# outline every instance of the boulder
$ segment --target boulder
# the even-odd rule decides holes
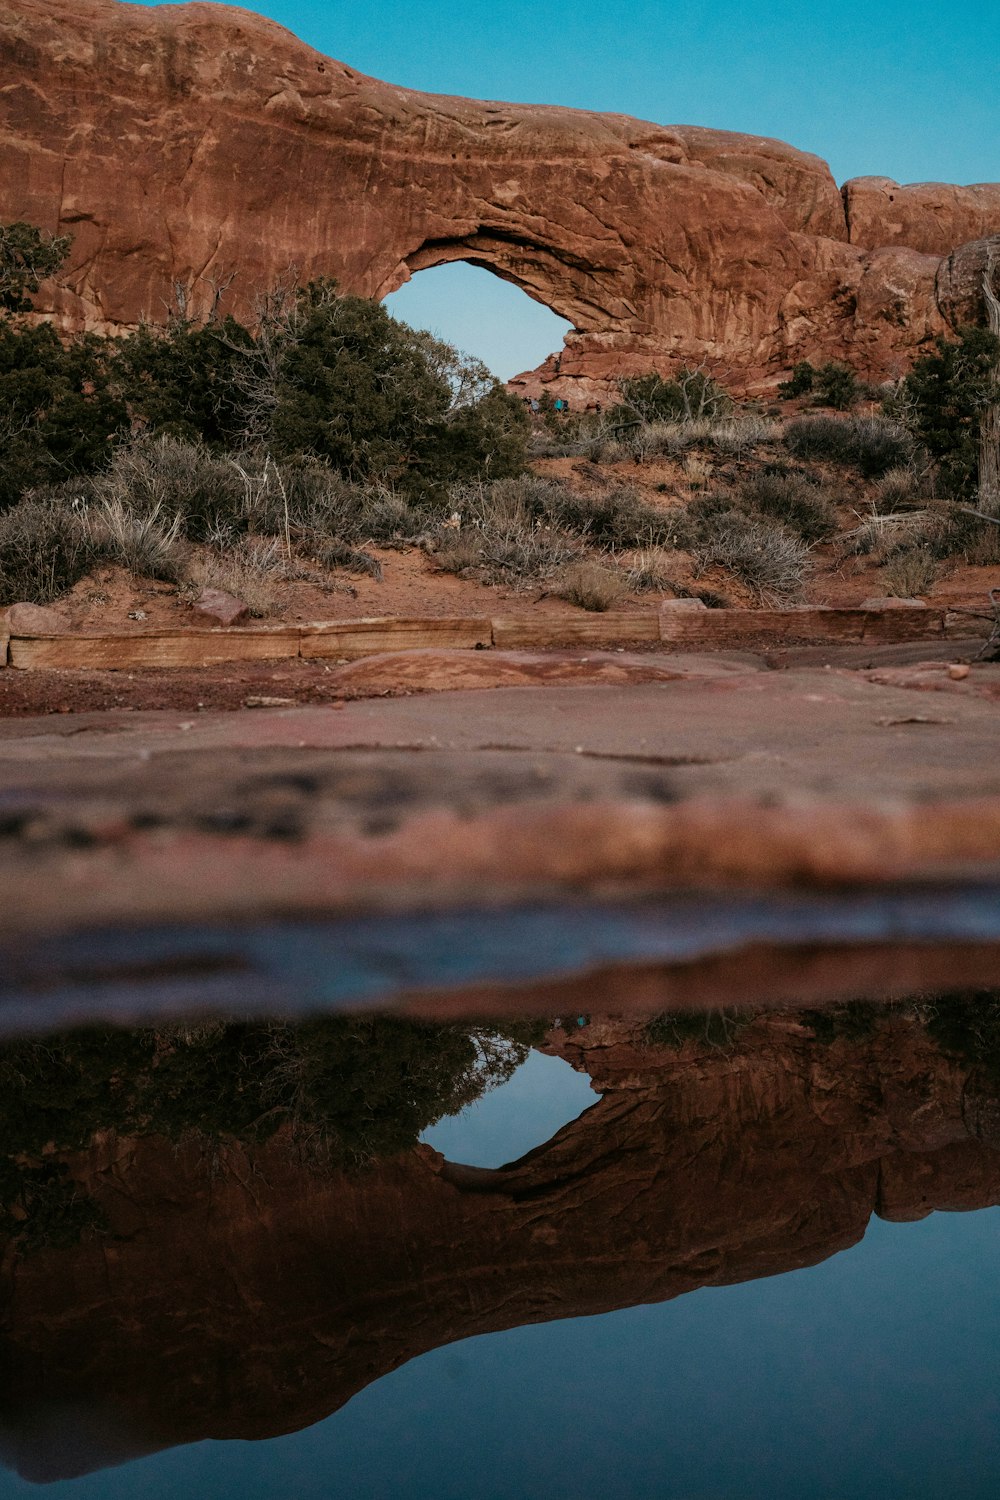
[[[192,605],[195,612],[226,627],[242,623],[249,619],[249,609],[245,602],[223,590],[206,587]]]
[[[11,636],[55,636],[67,633],[70,627],[67,621],[55,611],[47,607],[27,602],[19,602],[9,607],[1,617],[7,633]]]

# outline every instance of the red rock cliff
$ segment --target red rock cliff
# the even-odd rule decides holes
[[[203,307],[218,284],[237,271],[226,305],[246,315],[258,290],[295,264],[303,276],[334,274],[346,290],[381,298],[421,268],[457,259],[478,263],[519,285],[574,324],[560,361],[546,370],[584,389],[625,372],[704,360],[746,381],[769,376],[799,357],[845,357],[872,374],[892,374],[947,323],[936,293],[940,259],[962,242],[1000,232],[1000,187],[899,189],[879,178],[849,184],[844,202],[824,161],[776,141],[690,127],[664,127],[619,116],[426,95],[369,79],[313,50],[276,25],[248,12],[206,4],[142,8],[105,0],[0,0],[0,218],[22,218],[75,236],[66,291],[49,289],[44,307],[66,325],[108,329],[162,316],[180,282]]]

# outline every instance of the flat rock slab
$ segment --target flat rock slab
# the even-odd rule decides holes
[[[182,717],[169,713],[99,714],[0,722],[0,932],[22,940],[29,933],[143,922],[229,920],[536,900],[598,893],[638,895],[701,887],[769,890],[937,879],[990,879],[1000,871],[1000,706],[968,695],[933,699],[845,672],[814,670],[781,673],[733,672],[709,679],[604,686],[507,688],[358,702],[340,709],[292,708]]]
[[[347,696],[373,696],[392,693],[428,693],[511,686],[649,683],[698,678],[706,680],[750,670],[746,662],[684,655],[671,656],[594,650],[588,654],[563,651],[536,652],[495,650],[480,652],[425,649],[370,656],[341,667],[333,675],[333,687]]]

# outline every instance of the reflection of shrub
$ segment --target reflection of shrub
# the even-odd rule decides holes
[[[85,1149],[97,1132],[252,1143],[286,1129],[319,1160],[353,1168],[413,1146],[423,1128],[459,1110],[511,1076],[542,1027],[423,1023],[403,1019],[330,1017],[300,1024],[228,1023],[135,1030],[92,1029],[0,1046],[0,1229],[17,1239],[21,1250],[74,1243],[98,1218],[93,1202],[81,1194],[51,1153]]]

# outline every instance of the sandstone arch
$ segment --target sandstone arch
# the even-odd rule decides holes
[[[847,358],[871,376],[892,375],[949,322],[936,294],[941,260],[963,242],[1000,233],[1000,186],[899,188],[885,179],[862,179],[840,193],[824,161],[780,142],[694,127],[665,127],[620,116],[425,95],[368,79],[249,12],[200,3],[151,9],[103,0],[0,0],[0,214],[75,235],[66,288],[49,288],[41,309],[64,325],[111,330],[163,315],[179,280],[206,306],[217,283],[238,268],[228,306],[245,316],[258,290],[295,265],[303,276],[334,275],[348,291],[383,297],[419,268],[465,258],[513,281],[575,325],[558,366],[562,394],[596,392],[621,374],[691,362],[713,364],[735,384],[767,383],[797,358]]]

